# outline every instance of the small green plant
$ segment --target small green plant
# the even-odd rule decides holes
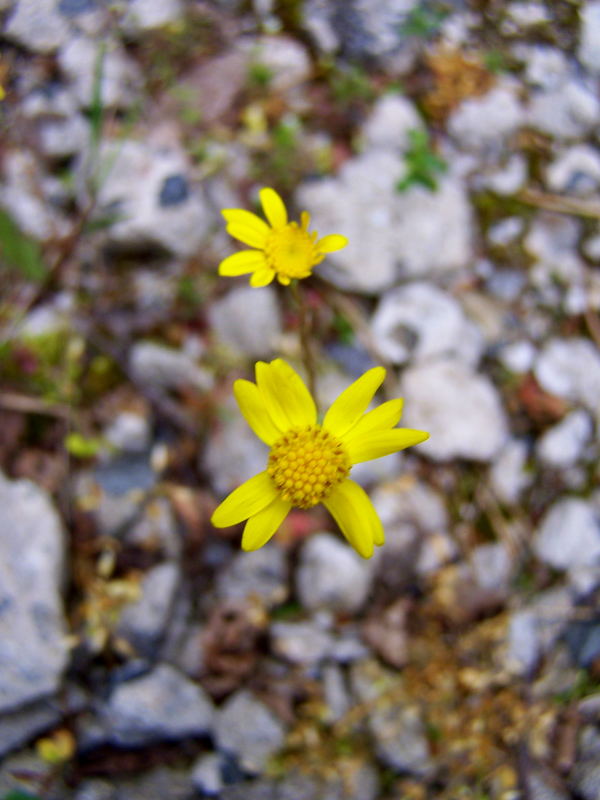
[[[274,78],[273,71],[268,66],[258,61],[252,61],[248,69],[247,79],[248,85],[250,89],[263,90],[268,88]]]
[[[400,33],[404,36],[425,39],[431,38],[440,30],[441,26],[449,13],[449,9],[434,3],[422,2],[414,7],[409,13],[400,27]]]
[[[438,185],[436,177],[446,172],[448,164],[439,156],[432,149],[428,132],[422,129],[414,129],[409,132],[409,146],[405,156],[406,174],[396,185],[396,191],[403,192],[415,185],[421,185],[433,192],[437,190]]]
[[[38,795],[31,794],[31,793],[19,790],[10,790],[7,794],[3,795],[2,800],[42,800]]]
[[[47,273],[47,269],[43,261],[41,249],[38,243],[26,236],[18,227],[9,215],[0,209],[0,260],[9,269],[19,272],[25,279],[38,282],[43,281]]]
[[[483,63],[488,71],[494,74],[499,74],[508,71],[508,63],[504,54],[500,50],[494,49],[483,54]]]
[[[375,94],[374,88],[367,72],[362,68],[356,65],[352,65],[344,68],[337,68],[331,73],[330,82],[331,89],[334,99],[339,103],[344,104],[356,101],[368,101],[373,99]]]

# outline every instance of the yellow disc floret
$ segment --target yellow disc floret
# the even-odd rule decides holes
[[[351,463],[344,446],[332,435],[318,425],[310,425],[305,427],[291,429],[273,444],[270,452],[267,471],[283,499],[297,507],[307,509],[317,504],[327,497],[335,486],[345,480],[350,473]]]
[[[319,249],[317,241],[317,232],[309,233],[305,225],[300,226],[295,222],[291,222],[280,228],[271,230],[268,236],[264,249],[267,264],[276,272],[279,278],[287,282],[291,279],[299,279],[307,277],[311,274],[312,268],[323,260],[324,255]]]

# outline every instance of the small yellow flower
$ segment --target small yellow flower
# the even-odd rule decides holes
[[[272,188],[262,188],[259,193],[262,207],[269,224],[255,214],[243,209],[224,209],[222,213],[227,223],[226,229],[229,234],[254,249],[240,251],[224,259],[219,266],[219,275],[232,277],[251,273],[250,286],[257,287],[268,285],[276,277],[281,284],[288,285],[292,279],[301,279],[309,276],[314,266],[320,263],[327,254],[341,249],[349,243],[344,235],[332,234],[317,240],[318,232],[309,232],[310,216],[305,210],[301,214],[301,223],[289,222],[286,208],[280,196]]]
[[[242,539],[242,549],[257,550],[271,538],[292,507],[307,509],[322,502],[334,518],[348,540],[361,556],[369,559],[375,546],[384,543],[383,527],[370,500],[364,490],[348,477],[354,464],[384,456],[429,439],[429,434],[422,431],[396,428],[402,412],[402,399],[389,400],[370,412],[365,411],[386,376],[383,367],[376,367],[366,372],[340,395],[325,414],[322,424],[318,424],[315,402],[300,376],[281,358],[268,363],[256,363],[256,383],[238,379],[234,384],[234,393],[241,411],[255,434],[271,448],[266,469],[237,488],[217,507],[210,520],[217,527],[227,527],[247,520]]]

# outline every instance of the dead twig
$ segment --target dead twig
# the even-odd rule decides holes
[[[597,201],[574,198],[551,194],[547,194],[534,189],[524,189],[516,198],[523,203],[550,211],[569,215],[586,217],[594,219],[600,219],[600,203]]]

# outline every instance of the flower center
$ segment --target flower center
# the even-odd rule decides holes
[[[312,507],[327,497],[333,488],[348,476],[351,466],[350,460],[342,444],[319,425],[312,425],[301,428],[295,428],[288,431],[273,444],[269,455],[267,471],[280,493],[282,498],[295,506],[306,509]]]
[[[316,245],[317,232],[310,233],[295,222],[290,222],[282,228],[271,230],[267,239],[264,250],[269,266],[279,274],[291,278],[303,278],[309,276],[313,267],[325,258]]]

